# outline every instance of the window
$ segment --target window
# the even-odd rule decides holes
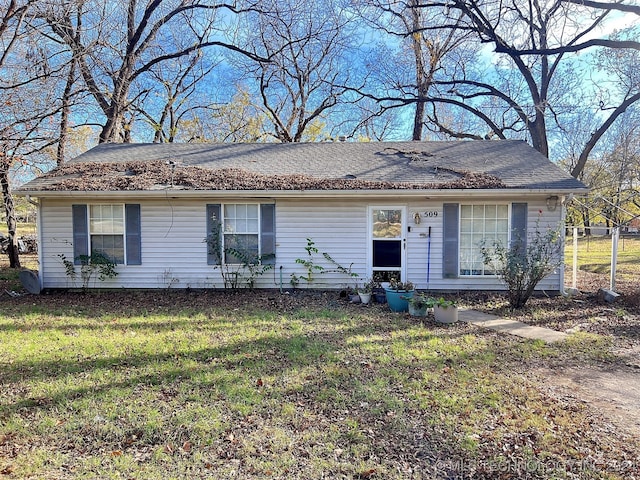
[[[460,205],[459,255],[459,269],[460,275],[495,275],[494,271],[484,264],[480,249],[483,242],[490,245],[497,241],[504,245],[508,245],[509,235],[509,205],[488,204],[484,205]]]
[[[74,253],[74,263],[79,264],[82,256],[90,256],[92,252],[99,251],[110,257],[117,263],[131,265],[141,265],[142,261],[141,240],[141,212],[139,204],[121,204],[89,205],[81,204],[72,206],[73,247]]]
[[[124,241],[124,205],[91,205],[89,209],[89,222],[90,252],[99,252],[104,254],[117,263],[124,263],[125,254]]]
[[[209,204],[207,208],[207,238],[208,248],[207,263],[213,265],[227,264],[252,263],[259,261],[264,264],[275,264],[275,204]]]
[[[251,263],[255,262],[259,256],[259,216],[257,204],[226,204],[223,209],[223,241],[224,263],[232,263],[230,264],[243,263],[247,260]]]

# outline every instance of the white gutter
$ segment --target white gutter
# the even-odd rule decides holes
[[[459,198],[460,196],[478,198],[510,195],[515,196],[531,197],[545,195],[587,194],[589,189],[533,189],[501,188],[499,189],[443,189],[439,190],[403,189],[397,189],[377,190],[373,189],[357,190],[191,190],[166,189],[152,190],[89,191],[68,191],[50,190],[28,191],[14,191],[16,195],[29,197],[72,198],[129,198],[133,197],[160,198],[227,198],[231,197],[270,198],[360,198],[377,197],[408,198],[423,197],[427,199],[438,198]]]

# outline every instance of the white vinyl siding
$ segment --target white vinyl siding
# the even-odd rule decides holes
[[[443,242],[443,204],[450,201],[438,201],[433,200],[424,202],[412,202],[408,204],[408,222],[410,230],[407,234],[407,269],[406,278],[414,283],[420,289],[428,289],[438,291],[445,291],[449,290],[458,291],[504,290],[505,286],[497,276],[488,275],[468,276],[464,275],[457,278],[443,278],[442,252]],[[527,224],[527,230],[530,234],[537,228],[543,231],[549,228],[555,228],[561,220],[561,207],[552,212],[547,209],[545,199],[541,197],[536,199],[528,199]],[[558,270],[547,277],[538,285],[537,290],[557,291],[561,289],[560,280],[562,273]],[[420,224],[416,225],[413,220],[415,213],[420,213],[422,218]],[[429,248],[429,227],[431,227],[431,244]],[[493,204],[506,204],[506,203],[494,201]],[[457,199],[450,199],[451,203]],[[516,203],[520,199],[513,199]]]
[[[368,230],[367,203],[359,200],[339,201],[325,200],[277,201],[277,222],[276,233],[277,241],[276,268],[282,267],[283,288],[290,287],[291,274],[304,275],[305,270],[302,264],[296,263],[296,259],[304,259],[308,257],[305,248],[309,237],[319,251],[313,257],[315,263],[326,269],[324,273],[317,275],[311,285],[301,281],[298,288],[312,288],[341,289],[351,287],[365,279],[368,274],[368,251],[367,246]],[[335,266],[323,257],[322,253],[327,253],[341,266],[358,274],[357,279],[336,271]]]
[[[295,260],[306,256],[307,238],[311,238],[319,251],[314,260],[330,271],[321,275],[310,285],[300,283],[299,288],[318,288],[341,289],[361,282],[371,273],[370,256],[369,207],[394,203],[348,199],[278,199],[275,203],[275,219],[276,255],[274,268],[257,279],[256,288],[290,288],[290,275],[304,273],[304,268]],[[167,198],[151,200],[130,199],[124,203],[140,203],[140,247],[143,260],[141,265],[117,265],[118,277],[89,286],[94,288],[223,288],[219,267],[207,264],[207,223],[206,204],[240,204],[259,203],[252,199],[240,197],[223,201],[215,198],[197,199]],[[499,290],[505,288],[496,276],[467,276],[451,279],[442,278],[442,216],[443,200],[417,200],[404,203],[407,207],[406,254],[406,278],[421,289],[462,291],[467,290]],[[73,258],[71,204],[92,203],[75,198],[63,200],[41,198],[40,235],[42,239],[40,251],[41,264],[39,268],[44,288],[67,288],[75,286],[66,275],[58,254]],[[551,212],[546,209],[545,196],[535,199],[528,198],[527,229],[555,227],[561,219],[561,207]],[[358,274],[356,280],[338,272],[321,256],[327,252],[336,262]],[[558,271],[540,283],[539,289],[556,290],[560,288]],[[414,222],[414,213],[420,213],[422,217],[420,224]],[[105,198],[102,204],[117,204],[117,200]],[[496,199],[484,203],[507,203]],[[446,201],[456,202],[455,198]]]
[[[195,288],[220,287],[219,273],[206,264],[206,230],[205,205],[201,202],[186,200],[167,199],[141,202],[140,239],[143,261],[141,265],[117,265],[118,276],[90,286],[94,288],[166,288],[173,278],[173,288]],[[64,266],[57,255],[62,253],[68,258],[73,258],[73,233],[70,212],[71,201],[43,199],[42,204],[42,263],[41,268],[44,272],[43,288],[67,288],[74,287],[73,282],[65,275]],[[77,198],[73,200],[74,205],[80,203]]]

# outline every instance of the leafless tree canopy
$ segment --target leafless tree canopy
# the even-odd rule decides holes
[[[212,0],[163,0],[107,2],[103,0],[6,0],[0,9],[0,181],[10,236],[15,230],[11,185],[34,173],[62,164],[70,155],[97,142],[172,141],[321,141],[342,136],[357,139],[451,138],[456,139],[523,138],[548,157],[562,162],[576,178],[588,178],[609,153],[608,144],[622,142],[619,126],[636,111],[640,96],[638,22],[640,7],[634,1],[552,0],[358,0],[352,2],[297,0],[240,0],[228,3]]]

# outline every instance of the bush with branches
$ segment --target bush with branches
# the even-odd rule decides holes
[[[507,287],[509,304],[514,309],[522,309],[533,293],[538,283],[562,265],[562,252],[563,246],[561,231],[557,229],[549,229],[542,231],[537,227],[526,243],[520,239],[515,239],[510,246],[506,246],[499,241],[495,241],[491,245],[481,244],[481,253],[485,264],[492,268]]]

